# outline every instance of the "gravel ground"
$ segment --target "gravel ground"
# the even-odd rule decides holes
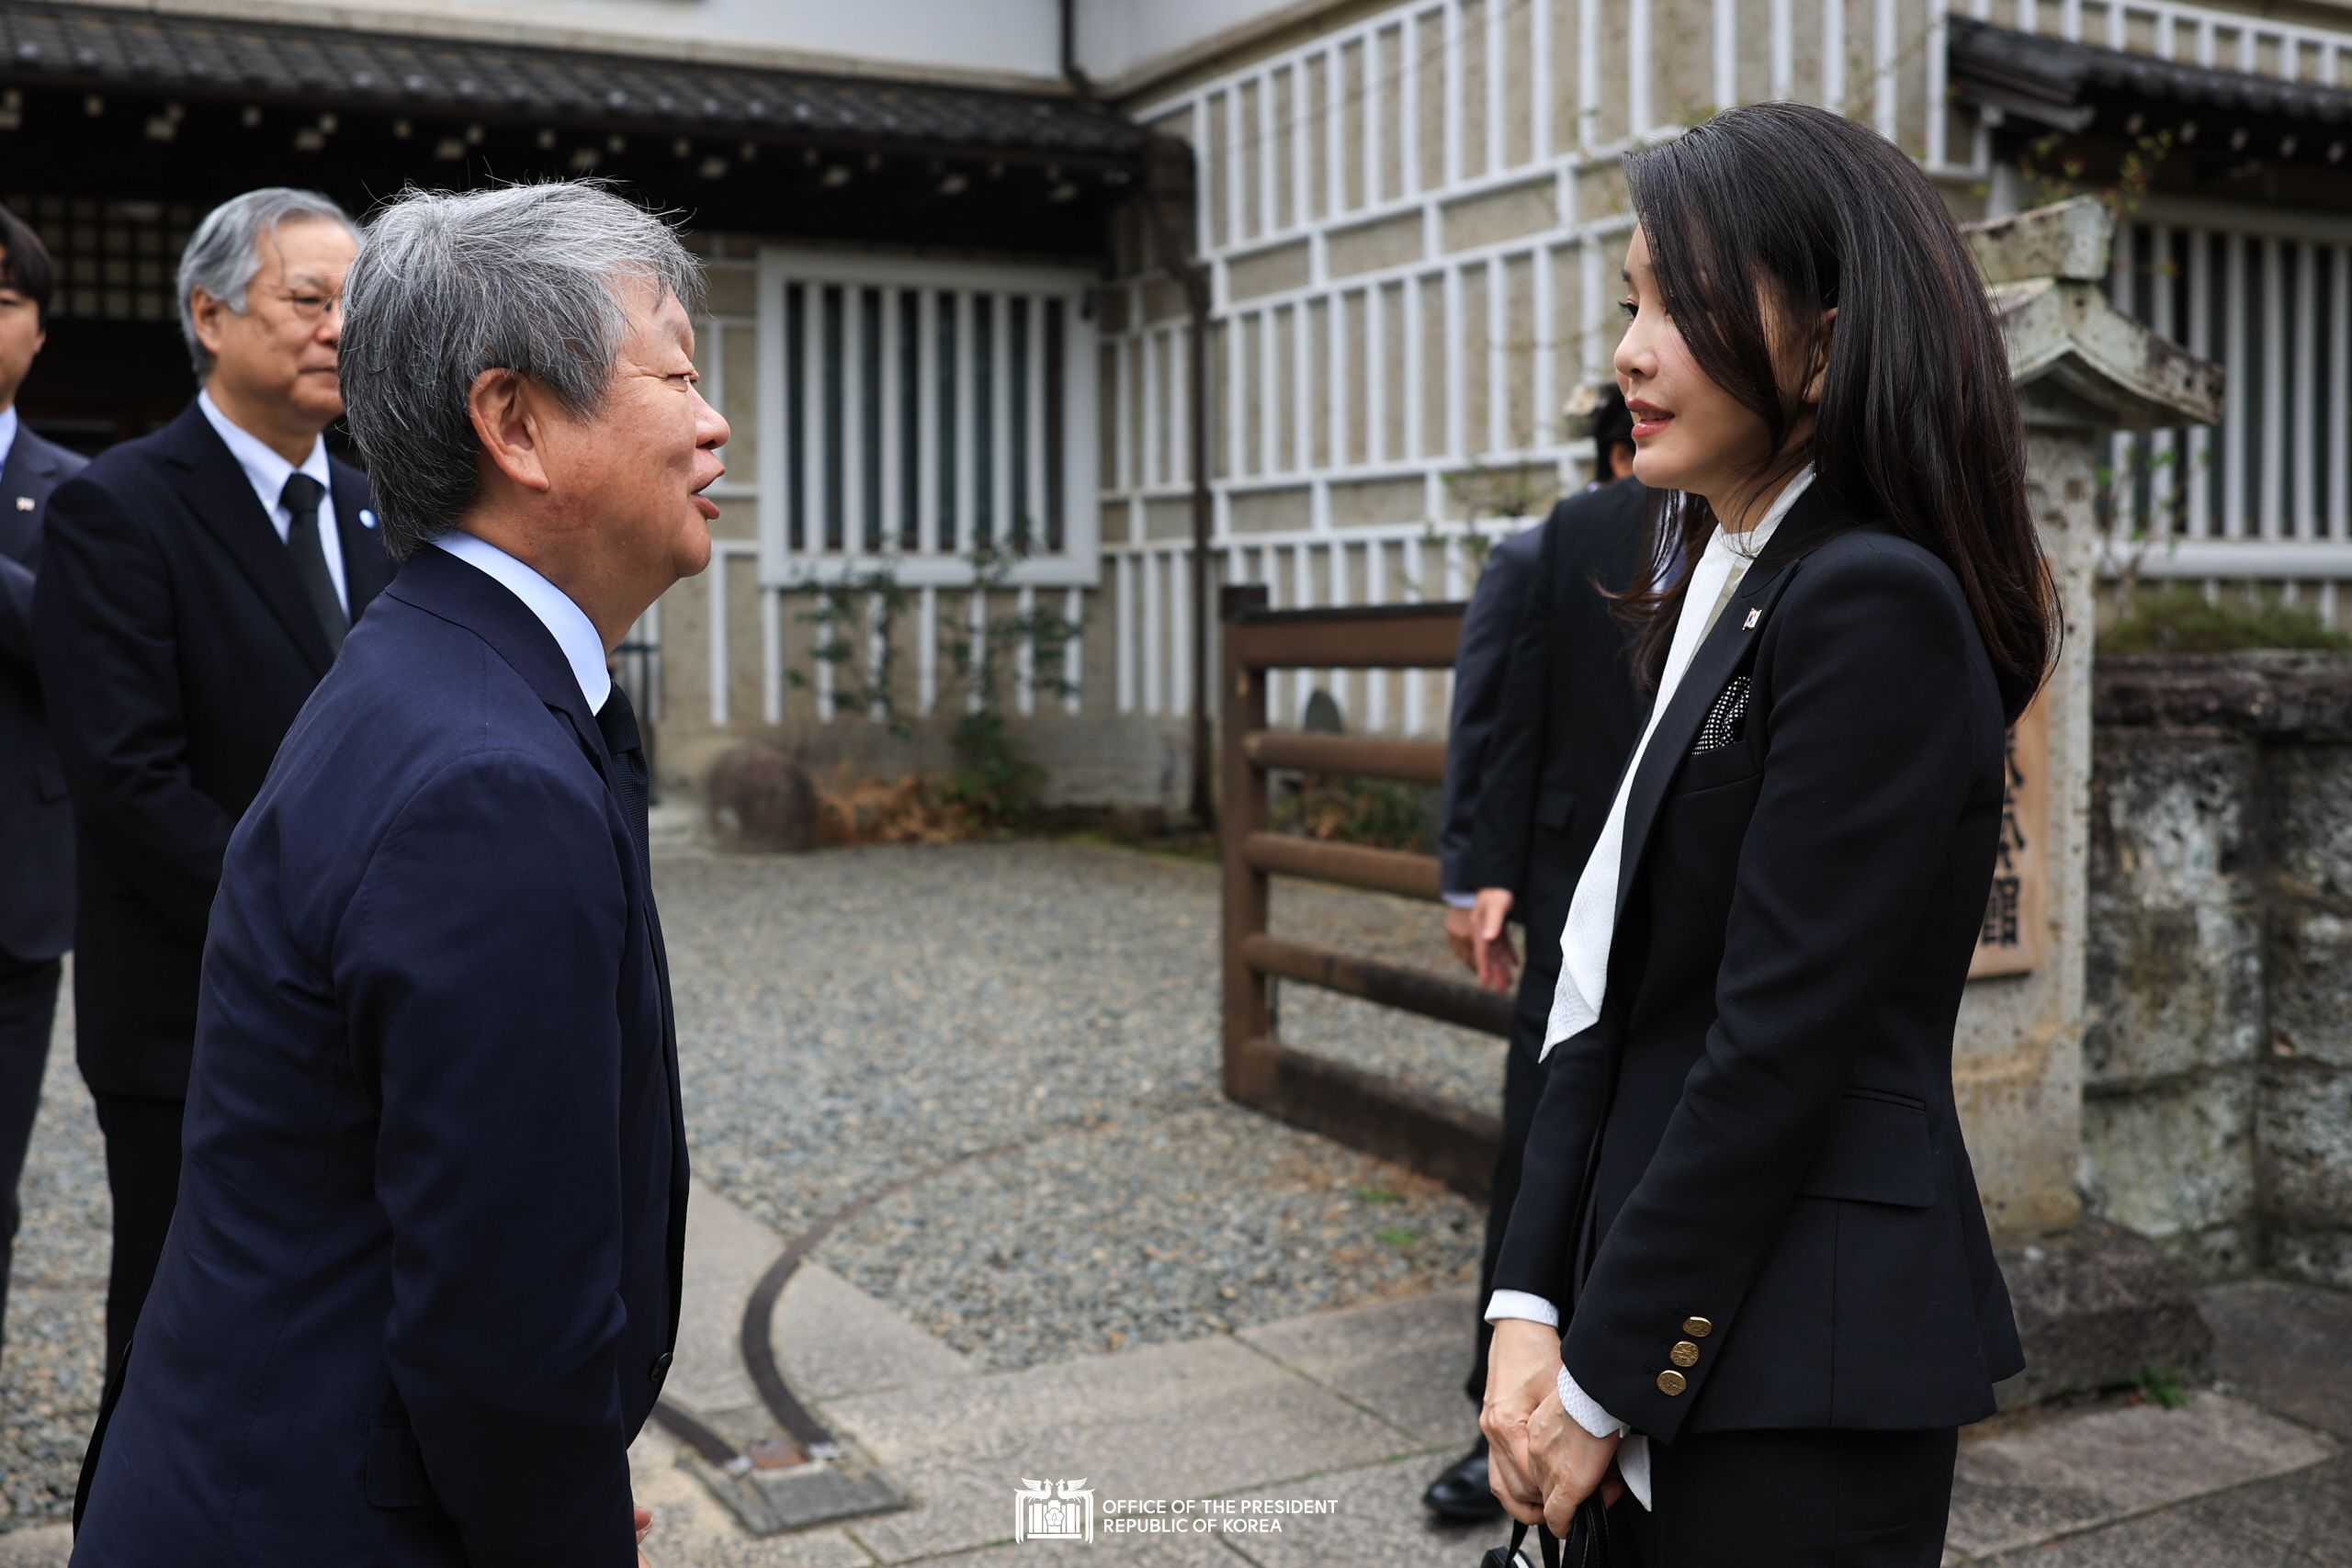
[[[658,874],[680,1017],[689,1121],[698,1174],[788,1235],[887,1185],[970,1156],[849,1219],[817,1249],[820,1259],[991,1368],[1022,1366],[1437,1288],[1469,1277],[1484,1216],[1454,1194],[1228,1102],[1217,1089],[1217,874],[1207,865],[1078,844],[1024,843],[840,851],[796,859],[672,856]],[[1431,1056],[1423,1080],[1465,1092],[1478,1075],[1499,1092],[1499,1044],[1292,987],[1285,995],[1285,1023],[1299,1038],[1352,1043],[1357,1060]],[[1408,961],[1449,963],[1431,910],[1400,899],[1283,887],[1275,929]]]
[[[1207,865],[1072,842],[843,850],[798,858],[664,854],[656,874],[680,1019],[684,1088],[696,1173],[789,1236],[910,1179],[840,1224],[816,1251],[820,1259],[992,1369],[1179,1338],[1464,1281],[1474,1269],[1483,1214],[1452,1192],[1226,1101],[1218,1091],[1218,875]],[[72,1056],[69,1007],[63,1007],[25,1183],[25,1219],[0,1383],[0,1529],[65,1517],[97,1396],[108,1208],[100,1141]],[[1498,1043],[1294,985],[1283,996],[1285,1036],[1483,1104],[1499,1091]],[[1272,919],[1277,932],[1439,969],[1451,965],[1430,908],[1383,897],[1281,885]]]
[[[68,1518],[86,1436],[95,1418],[103,1380],[103,1312],[111,1211],[105,1177],[103,1146],[88,1096],[73,1063],[70,969],[60,1002],[40,1114],[20,1190],[25,1219],[16,1245],[4,1354],[0,1354],[0,1529]]]

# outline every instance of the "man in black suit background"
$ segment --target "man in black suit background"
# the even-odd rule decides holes
[[[41,681],[77,823],[76,1054],[105,1136],[115,1232],[106,1323],[108,1366],[117,1361],[149,1288],[175,1201],[201,952],[226,845],[302,704],[333,662],[348,627],[391,577],[363,474],[328,456],[322,434],[343,412],[336,370],[343,281],[358,243],[349,218],[316,193],[275,187],[248,192],[211,212],[190,239],[177,277],[181,321],[202,391],[170,426],[107,451],[52,496],[34,617]]]
[[[1520,1154],[1544,1083],[1540,1052],[1568,901],[1634,738],[1634,699],[1626,631],[1599,588],[1622,593],[1634,576],[1647,491],[1632,479],[1631,419],[1614,385],[1590,389],[1590,408],[1570,404],[1569,419],[1589,424],[1596,450],[1594,479],[1581,493],[1562,499],[1544,524],[1503,540],[1490,555],[1464,615],[1455,667],[1440,844],[1448,941],[1464,964],[1496,989],[1509,988],[1515,962],[1504,924],[1514,919],[1525,929],[1529,955],[1504,1076],[1503,1132],[1493,1180],[1467,1392],[1475,1408],[1484,1401],[1492,1326],[1483,1317],[1491,1276],[1520,1179]],[[1467,1522],[1498,1517],[1483,1438],[1430,1483],[1422,1500],[1438,1517]]]
[[[84,467],[84,460],[22,425],[15,399],[43,344],[54,274],[39,237],[14,215],[0,208],[0,1348],[4,1348],[6,1307],[13,1246],[21,1218],[17,1187],[40,1099],[62,965],[73,925],[71,818],[55,751],[49,738],[33,656],[31,607],[40,561],[44,505],[58,484]]]

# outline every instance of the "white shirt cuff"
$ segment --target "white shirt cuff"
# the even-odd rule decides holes
[[[1442,893],[1442,898],[1449,908],[1465,909],[1474,908],[1476,901],[1476,892],[1447,890]]]
[[[1558,1310],[1550,1301],[1532,1293],[1498,1289],[1494,1292],[1485,1314],[1486,1322],[1494,1323],[1506,1320],[1521,1320],[1536,1322],[1556,1330],[1560,1323]]]
[[[1627,1424],[1611,1416],[1582,1390],[1564,1366],[1557,1375],[1557,1387],[1563,1406],[1567,1415],[1593,1437],[1602,1438],[1624,1435],[1629,1429]]]

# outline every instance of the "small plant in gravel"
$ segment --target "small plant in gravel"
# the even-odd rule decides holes
[[[963,616],[950,617],[940,637],[949,673],[938,694],[938,711],[964,710],[947,738],[957,769],[941,780],[918,774],[885,784],[886,801],[865,789],[856,800],[837,790],[827,795],[828,825],[846,841],[924,841],[1023,826],[1036,809],[1046,775],[1016,738],[1003,712],[1009,686],[1016,681],[1039,698],[1069,698],[1079,690],[1069,678],[1069,652],[1082,633],[1082,621],[1045,606],[1009,615],[985,615],[977,629]],[[811,586],[812,606],[799,617],[815,627],[808,657],[814,666],[831,669],[834,698],[842,712],[863,714],[902,739],[913,736],[912,721],[898,705],[900,660],[895,635],[912,595],[900,581],[895,555]],[[1005,544],[978,546],[967,557],[975,577],[967,595],[986,601],[1006,591],[1013,571],[1030,555],[1030,531],[1024,522]],[[814,684],[810,671],[794,670],[787,679],[802,690]],[[876,810],[892,826],[868,827],[866,817]],[[850,628],[863,626],[864,659]]]
[[[1399,1250],[1410,1250],[1418,1247],[1422,1239],[1419,1233],[1408,1228],[1394,1226],[1385,1226],[1374,1232],[1374,1239],[1384,1246]]]
[[[2135,1375],[2135,1400],[2168,1410],[2182,1409],[2189,1401],[2177,1369],[2167,1366],[2149,1366],[2142,1368]]]
[[[1386,781],[1343,778],[1305,774],[1296,791],[1278,799],[1272,813],[1273,829],[1311,838],[1374,847],[1426,852],[1432,848],[1435,792],[1424,786]]]

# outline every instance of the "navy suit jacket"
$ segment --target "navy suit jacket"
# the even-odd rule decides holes
[[[59,487],[49,502],[34,626],[50,724],[74,808],[77,889],[74,978],[77,1060],[96,1092],[175,1099],[184,1094],[197,1009],[199,962],[224,849],[296,716],[335,659],[286,547],[234,457],[193,402],[171,425],[108,450]],[[392,574],[379,536],[360,521],[370,502],[365,475],[336,460],[332,487],[350,613],[355,623]]]
[[[453,556],[425,547],[351,635],[231,840],[206,949],[179,1201],[155,1280],[85,1461],[75,1568],[230,1568],[253,1562],[379,1568],[632,1568],[628,1448],[655,1404],[675,1340],[687,1173],[664,953],[595,721],[551,633],[502,585]]]
[[[22,423],[0,469],[0,953],[26,964],[56,958],[72,943],[74,863],[72,820],[62,775],[49,731],[33,656],[32,602],[41,558],[43,510],[53,489],[85,466],[85,459],[37,435]]]
[[[1442,888],[1447,892],[1475,893],[1478,886],[1467,866],[1479,810],[1484,762],[1501,705],[1512,641],[1536,569],[1547,522],[1500,539],[1491,549],[1464,614],[1454,664],[1454,691],[1449,722],[1439,842]]]

